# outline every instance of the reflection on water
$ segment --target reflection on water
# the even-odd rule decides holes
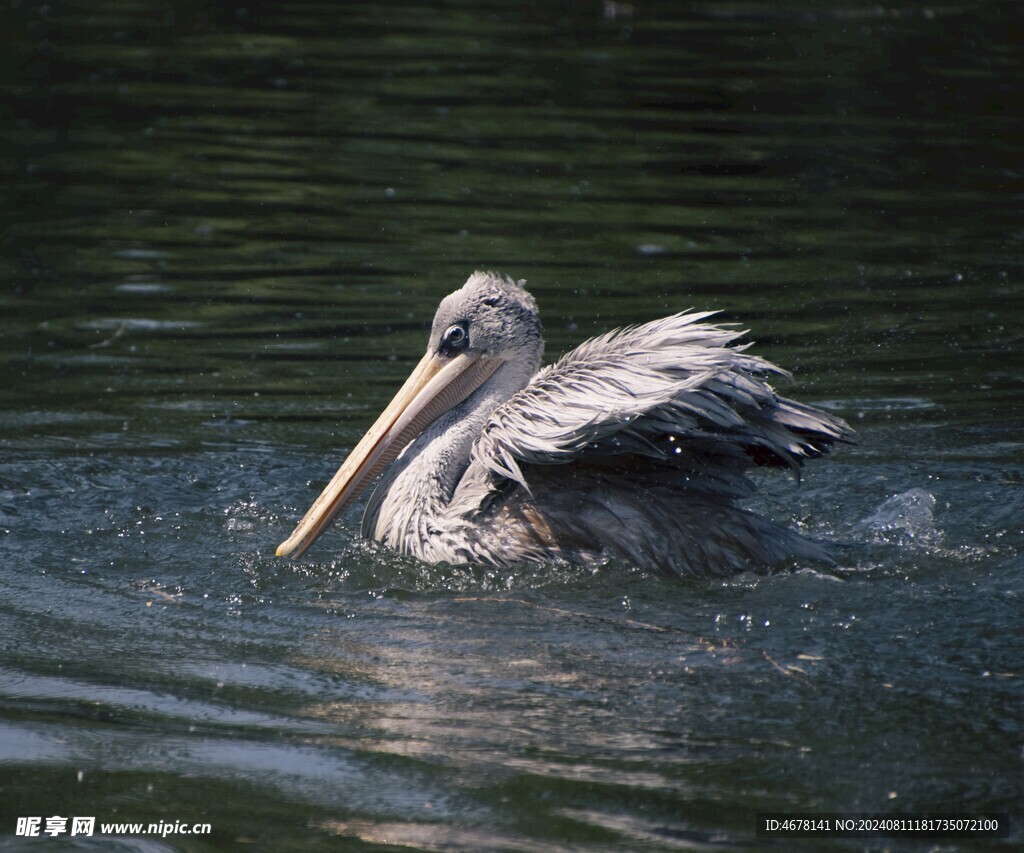
[[[366,849],[664,849],[753,843],[755,815],[769,811],[1015,811],[1021,800],[1021,374],[1015,363],[1021,310],[1021,64],[1014,4],[760,7],[742,3],[402,4],[17,3],[4,11],[0,217],[0,358],[0,781],[8,835],[17,815],[95,814],[99,820],[209,820],[217,842],[304,849],[335,836]],[[304,563],[277,561],[272,550],[419,357],[436,301],[481,266],[526,278],[541,307],[550,359],[593,333],[687,308],[716,309],[750,330],[760,353],[795,371],[791,393],[850,419],[860,442],[811,467],[800,485],[769,483],[753,507],[835,545],[839,570],[673,583],[620,566],[507,570],[420,566],[358,539],[358,512],[347,514]]]

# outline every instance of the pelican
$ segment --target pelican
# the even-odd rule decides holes
[[[735,503],[755,491],[745,472],[754,467],[782,467],[796,472],[805,459],[819,456],[852,433],[844,420],[774,393],[766,378],[786,372],[735,343],[744,333],[703,321],[716,312],[684,312],[589,339],[548,367],[542,368],[543,340],[536,302],[520,282],[495,273],[477,272],[439,304],[422,360],[276,554],[298,558],[367,486],[383,473],[364,510],[361,533],[418,560],[506,567],[529,561],[589,564],[615,557],[658,574],[716,576],[797,559],[831,561],[823,547]]]

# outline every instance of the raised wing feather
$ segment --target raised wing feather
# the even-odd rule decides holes
[[[529,477],[523,466],[564,464],[578,460],[594,463],[623,454],[634,454],[678,471],[687,487],[734,498],[750,491],[742,472],[753,465],[783,465],[796,469],[804,458],[817,456],[851,433],[845,422],[815,408],[778,396],[767,382],[769,376],[786,374],[779,367],[745,352],[746,345],[733,345],[743,333],[703,322],[711,313],[685,312],[644,324],[615,331],[585,342],[551,366],[538,372],[530,384],[497,408],[473,446],[471,467],[482,466],[493,476],[515,481],[529,490]]]

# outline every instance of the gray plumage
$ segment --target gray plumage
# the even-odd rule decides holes
[[[743,334],[706,321],[712,313],[681,313],[590,339],[547,368],[540,369],[543,345],[536,305],[521,284],[492,273],[477,273],[440,304],[427,350],[444,355],[456,324],[468,335],[459,357],[488,363],[487,378],[422,429],[388,467],[369,500],[362,523],[363,533],[420,560],[507,566],[523,561],[592,562],[615,556],[656,573],[718,575],[747,568],[762,568],[789,559],[829,560],[822,548],[791,531],[734,504],[755,490],[746,475],[752,467],[775,466],[793,470],[851,434],[843,420],[776,394],[766,380],[785,373],[736,342]]]

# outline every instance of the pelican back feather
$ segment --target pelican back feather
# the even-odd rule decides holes
[[[851,431],[844,421],[820,410],[777,395],[767,378],[789,375],[770,362],[745,352],[749,344],[736,344],[743,332],[704,322],[713,312],[685,312],[588,340],[554,364],[538,372],[529,384],[494,411],[474,444],[471,459],[497,477],[509,479],[530,490],[530,480],[523,466],[563,464],[631,454],[677,472],[679,485],[725,497],[741,497],[753,490],[743,473],[752,466],[784,466],[796,471],[804,459],[825,453],[834,442],[847,439]]]

